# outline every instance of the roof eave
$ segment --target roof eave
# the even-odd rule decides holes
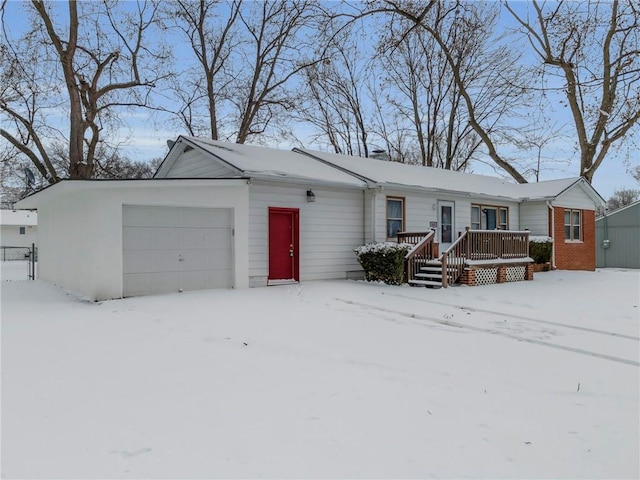
[[[375,184],[378,186],[385,188],[403,190],[426,193],[426,192],[430,193],[451,195],[451,196],[480,198],[487,199],[496,199],[519,203],[522,200],[518,197],[514,197],[506,195],[486,194],[486,193],[462,191],[446,189],[434,187],[429,187],[413,185],[400,184],[389,182]]]
[[[253,181],[258,181],[266,183],[276,183],[293,184],[318,187],[340,188],[363,190],[369,187],[364,181],[362,184],[353,184],[336,181],[331,181],[319,180],[306,177],[286,176],[281,176],[262,174],[259,172],[247,172],[247,176]]]

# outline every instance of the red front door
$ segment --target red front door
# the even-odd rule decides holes
[[[299,209],[290,209],[269,207],[269,280],[299,280],[299,267],[298,263],[299,253],[298,249],[299,235]]]

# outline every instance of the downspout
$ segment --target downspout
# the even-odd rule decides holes
[[[363,195],[363,228],[362,245],[363,245],[367,243],[366,232],[366,212],[367,194],[367,190],[365,187],[362,191]]]
[[[377,212],[378,194],[383,191],[383,187],[367,182],[367,188],[366,192],[371,194],[369,201],[370,209],[370,228],[369,237],[365,243],[376,242],[377,226]]]
[[[368,242],[374,242],[376,239],[376,220],[377,198],[377,192],[373,190],[373,195],[371,195],[370,202],[370,213],[371,217],[370,236]]]
[[[555,246],[556,242],[555,233],[555,213],[551,203],[548,199],[546,202],[547,206],[550,211],[551,221],[551,231],[550,233],[553,240],[552,245],[551,266],[554,271],[556,269],[555,256],[556,249]]]
[[[606,248],[604,247],[605,241],[607,245],[609,241],[608,234],[608,224],[607,209],[605,206],[604,213],[604,227],[603,244],[599,246],[597,244],[595,249],[601,248],[603,253],[603,267],[608,267],[607,258],[607,253],[608,247]]]

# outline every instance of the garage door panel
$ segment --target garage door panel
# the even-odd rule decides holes
[[[180,245],[179,234],[175,228],[163,227],[148,227],[130,226],[123,230],[123,250],[140,249],[178,249]]]
[[[224,269],[213,272],[209,271],[205,272],[205,282],[208,289],[224,288],[232,282],[233,278],[233,273],[231,269]]]
[[[222,249],[209,249],[205,250],[186,250],[182,251],[182,263],[181,268],[186,271],[227,269],[231,268],[233,259],[228,253],[229,252]]]
[[[180,228],[178,231],[178,240],[181,248],[188,249],[199,249],[208,247],[206,240],[206,229],[196,228]]]
[[[139,295],[143,295],[151,293],[166,293],[178,291],[180,282],[176,274],[170,273],[138,273],[136,274],[128,274],[124,275],[124,288],[128,296]]]
[[[159,250],[176,250],[181,247],[179,231],[174,228],[164,227],[156,227],[152,229],[152,241],[151,248]]]
[[[233,245],[232,226],[233,216],[230,209],[216,209],[171,207],[125,206],[123,210],[123,296],[190,290],[217,288],[231,288],[233,284]]]
[[[180,271],[181,267],[179,262],[180,254],[178,251],[168,250],[129,250],[124,252],[124,264],[123,273],[135,273],[166,272],[175,272]]]
[[[206,245],[210,247],[213,246],[216,248],[231,249],[233,244],[233,238],[231,234],[231,229],[227,228],[215,228],[211,229],[207,229],[205,232],[205,239]]]
[[[180,218],[179,226],[189,228],[189,227],[198,228],[232,228],[232,217],[229,209],[210,209],[190,208],[188,209],[184,209]]]
[[[148,228],[136,227],[130,227],[123,229],[123,250],[146,248],[153,240],[152,230]]]
[[[125,250],[123,253],[123,274],[136,273],[140,273],[152,271],[153,259],[151,251],[131,250]]]
[[[123,226],[156,227],[175,226],[179,226],[180,222],[180,208],[161,208],[153,206],[126,206],[123,212]]]

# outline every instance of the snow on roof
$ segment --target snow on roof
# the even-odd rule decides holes
[[[577,181],[576,178],[559,181],[545,182],[534,184],[518,184],[512,181],[496,177],[454,171],[431,167],[411,165],[368,158],[349,156],[303,149],[295,149],[301,152],[315,157],[321,160],[364,177],[380,185],[387,185],[412,186],[436,190],[440,190],[519,199],[523,197],[539,198],[546,197],[549,192],[560,193],[566,188]],[[524,194],[523,186],[528,186]]]
[[[182,136],[181,138],[228,163],[247,176],[259,178],[275,178],[312,181],[316,183],[328,183],[362,187],[371,186],[382,186],[402,188],[419,188],[433,191],[519,200],[543,200],[555,198],[569,188],[578,183],[583,184],[594,201],[602,200],[594,189],[577,177],[523,184],[519,184],[512,180],[496,177],[455,171],[417,165],[411,165],[383,160],[338,154],[305,149],[282,150],[265,147],[217,141],[203,138]]]
[[[37,225],[37,213],[32,211],[20,210],[0,210],[0,225],[10,225],[29,226],[33,226]]]
[[[555,197],[580,181],[579,177],[574,177],[572,178],[560,179],[529,183],[519,185],[520,196],[527,198],[546,198]]]
[[[216,141],[208,139],[193,137],[182,137],[188,142],[196,145],[226,162],[250,177],[275,178],[310,181],[317,183],[339,184],[360,187],[365,187],[366,183],[355,177],[313,159],[290,150],[282,150],[264,147]]]

